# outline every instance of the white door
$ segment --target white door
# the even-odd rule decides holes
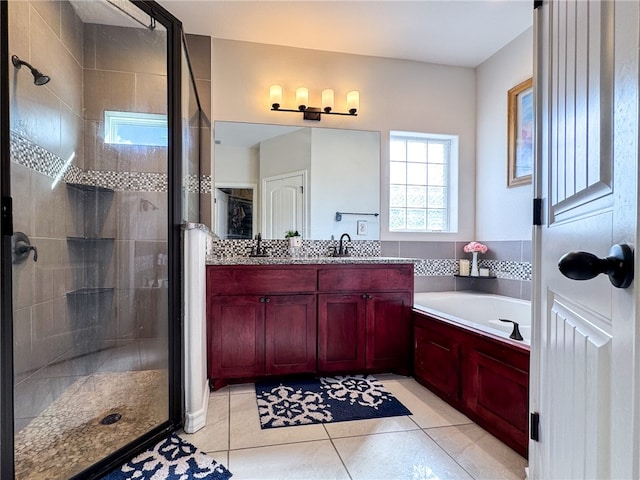
[[[216,224],[215,233],[222,239],[226,239],[228,234],[228,208],[229,201],[228,199],[229,195],[217,187],[215,190],[214,205],[215,226]]]
[[[610,2],[574,0],[550,0],[537,9],[535,20],[537,58],[536,83],[538,165],[535,190],[543,203],[543,222],[535,231],[534,329],[532,343],[531,408],[540,418],[539,441],[530,443],[530,477],[538,479],[585,479],[638,478],[640,402],[638,386],[639,365],[635,291],[638,279],[627,289],[614,288],[605,274],[585,281],[569,280],[558,271],[558,259],[568,251],[587,251],[604,258],[614,243],[636,245],[638,118],[638,2],[622,1]]]
[[[269,239],[282,239],[288,230],[298,231],[304,238],[306,234],[305,223],[305,199],[306,193],[305,184],[306,172],[291,172],[293,173],[264,178],[262,186],[263,196],[263,218],[262,237]]]

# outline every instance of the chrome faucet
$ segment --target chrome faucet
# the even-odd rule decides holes
[[[348,233],[343,233],[340,238],[339,243],[339,247],[337,251],[335,247],[333,247],[333,256],[336,257],[340,256],[344,257],[349,255],[348,248],[345,244],[343,247],[343,239],[346,237],[350,243],[351,242],[351,238]]]

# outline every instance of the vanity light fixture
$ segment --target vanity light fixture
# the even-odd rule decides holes
[[[280,108],[282,100],[282,87],[279,85],[274,85],[270,87],[270,102],[272,107],[271,111],[290,112],[302,112],[304,120],[311,120],[320,121],[322,113],[330,115],[356,116],[359,109],[359,91],[351,91],[347,93],[347,104],[348,112],[346,113],[333,111],[334,105],[334,91],[331,89],[326,89],[322,91],[322,108],[308,106],[309,100],[309,95],[307,87],[298,87],[296,90],[296,102],[298,105],[298,109],[286,109]]]

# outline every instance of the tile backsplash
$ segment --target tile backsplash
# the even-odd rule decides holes
[[[466,242],[409,242],[387,241],[353,241],[348,243],[351,255],[359,257],[399,257],[415,259],[415,291],[475,290],[529,300],[531,296],[531,283],[532,273],[530,241],[498,241],[484,242],[489,248],[488,253],[479,257],[479,265],[488,268],[496,278],[467,278],[453,277],[458,271],[458,259],[471,257],[462,251]],[[290,252],[287,240],[263,240],[262,244],[268,249],[270,256],[284,258],[292,255],[311,258],[329,255],[333,248],[338,246],[338,240],[303,240],[302,245],[296,252]],[[222,258],[238,256],[248,256],[251,250],[256,244],[256,240],[221,240],[210,236],[207,246],[207,258]]]

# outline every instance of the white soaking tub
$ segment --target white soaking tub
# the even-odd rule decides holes
[[[444,319],[498,336],[508,338],[513,329],[513,324],[499,321],[500,318],[514,321],[519,324],[519,329],[524,339],[521,343],[530,344],[531,321],[531,307],[529,301],[522,300],[504,296],[465,291],[457,292],[446,291],[448,292],[418,292],[414,294],[414,308]]]

